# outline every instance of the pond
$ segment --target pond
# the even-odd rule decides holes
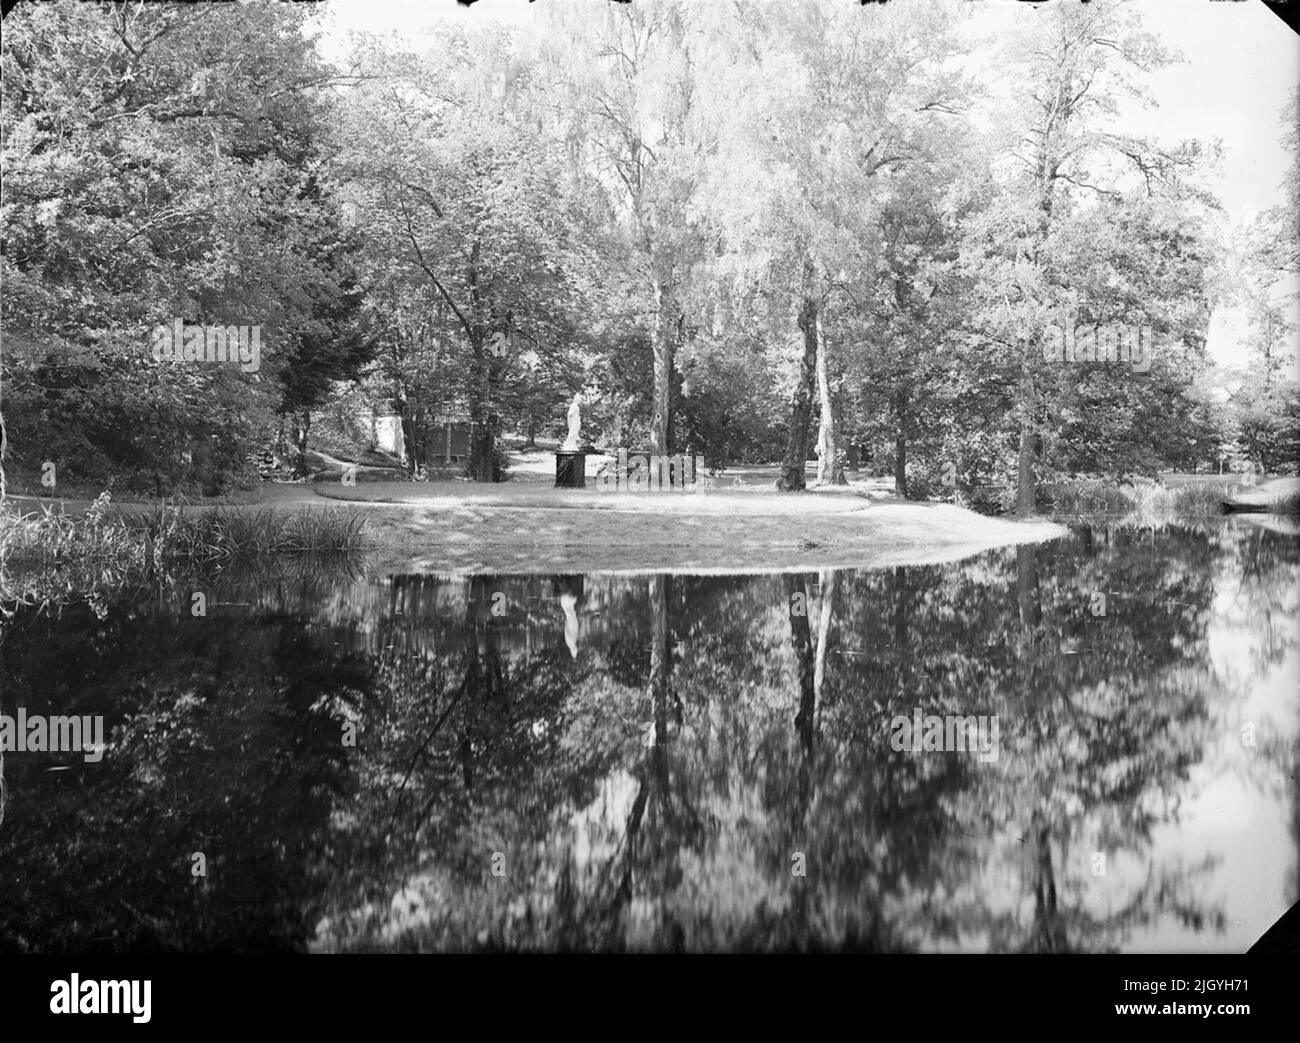
[[[621,574],[449,575],[306,569],[121,595],[52,612],[23,611],[3,626],[0,713],[103,717],[104,749],[91,754],[9,750],[4,756],[4,819],[0,829],[0,950],[31,952],[441,950],[1245,951],[1296,900],[1300,802],[1297,798],[1300,547],[1294,532],[1249,520],[1158,529],[1076,524],[1068,538],[927,567],[742,575]]]

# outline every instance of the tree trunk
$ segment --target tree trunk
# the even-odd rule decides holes
[[[493,418],[484,407],[471,410],[472,429],[470,461],[469,465],[470,475],[475,482],[496,482],[499,476],[495,463],[495,436],[492,428]]]
[[[815,389],[818,349],[818,304],[813,295],[813,266],[809,261],[804,268],[804,293],[797,325],[803,334],[804,349],[800,372],[792,400],[789,436],[777,488],[784,491],[798,491],[806,488],[805,473],[812,406]]]
[[[407,400],[399,397],[394,399],[394,406],[398,416],[406,454],[406,467],[409,474],[415,475],[421,465],[426,465],[426,442],[424,426],[420,417],[411,414]]]
[[[472,428],[469,467],[469,475],[475,482],[494,482],[493,454],[494,442],[486,410],[479,408],[471,409],[471,424]]]
[[[896,495],[905,500],[908,495],[906,472],[907,441],[905,430],[906,398],[900,391],[894,398],[895,446],[894,460]]]
[[[1024,632],[1028,631],[1032,640],[1032,632],[1041,624],[1042,618],[1041,593],[1038,574],[1037,548],[1028,544],[1016,547],[1017,579],[1017,606],[1018,618]]]
[[[1035,913],[1032,934],[1028,947],[1030,951],[1040,953],[1058,953],[1068,951],[1068,941],[1064,925],[1058,912],[1058,899],[1050,846],[1050,830],[1047,825],[1036,819],[1030,827],[1035,835],[1034,874]]]
[[[305,475],[308,471],[306,456],[311,420],[311,411],[301,411],[294,414],[293,431],[295,450],[297,458],[296,465],[297,472],[301,475]]]
[[[1032,426],[1028,416],[1021,421],[1017,479],[1016,512],[1018,516],[1024,517],[1033,514],[1036,498],[1036,481],[1034,467],[1034,440]]]
[[[677,326],[676,306],[670,284],[662,278],[656,278],[654,285],[654,297],[656,313],[656,325],[653,343],[653,412],[650,432],[651,454],[664,457],[670,453],[669,436],[671,413],[671,375]]]
[[[801,595],[805,612],[789,612],[792,640],[799,683],[799,698],[795,721],[796,732],[805,755],[805,762],[811,754],[814,740],[814,723],[816,707],[816,664],[807,612],[810,599],[804,579],[793,574],[786,574],[784,583],[787,609],[794,604],[795,595]],[[806,808],[808,793],[804,791],[801,805]],[[806,777],[801,782],[801,790],[805,789],[809,781]]]
[[[535,415],[530,412],[527,419],[527,436],[525,448],[536,448],[536,443],[535,439],[537,426]]]
[[[1020,419],[1020,435],[1017,474],[1016,514],[1022,517],[1033,514],[1036,503],[1036,487],[1035,460],[1037,447],[1034,428],[1036,405],[1032,375],[1028,368],[1028,361],[1022,359],[1022,368],[1018,391],[1018,411]]]
[[[892,574],[892,594],[893,598],[892,639],[894,653],[900,663],[911,663],[911,655],[909,649],[909,629],[908,625],[910,604],[908,575],[905,568],[895,567]]]
[[[496,428],[499,421],[493,400],[493,365],[487,351],[488,331],[482,298],[479,287],[478,266],[480,255],[480,243],[476,240],[471,251],[468,278],[472,321],[469,330],[471,352],[470,417],[472,428],[469,465],[469,476],[477,482],[496,482],[500,477],[495,458]]]
[[[830,637],[838,572],[833,569],[824,569],[819,574],[819,585],[821,592],[821,603],[819,607],[814,676],[814,703],[824,705],[824,687],[827,659],[829,653]]]
[[[819,315],[817,322],[818,346],[816,361],[816,372],[821,412],[819,435],[819,456],[817,481],[819,485],[847,485],[843,464],[837,451],[839,419],[829,379],[829,345],[822,329]]]
[[[658,575],[651,578],[649,584],[649,602],[651,614],[650,692],[653,718],[654,744],[662,753],[668,740],[668,708],[670,685],[671,655],[669,647],[668,606],[668,586],[667,577]]]
[[[7,496],[7,490],[4,466],[4,460],[7,453],[7,440],[6,429],[2,413],[0,413],[0,500],[4,500]],[[2,821],[3,813],[3,798],[2,789],[0,789],[0,821]],[[3,784],[2,777],[2,771],[0,771],[0,788]]]

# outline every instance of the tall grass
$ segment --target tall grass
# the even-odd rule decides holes
[[[1219,516],[1223,513],[1223,501],[1243,490],[1250,491],[1250,487],[1242,487],[1229,482],[1197,482],[1170,488],[1153,483],[1119,485],[1096,480],[1044,485],[1041,492],[1054,514],[1063,516],[1104,514],[1134,517],[1143,522],[1159,523]],[[1300,493],[1290,493],[1272,500],[1267,509],[1275,513],[1300,514]]]
[[[1180,516],[1203,517],[1222,514],[1222,503],[1228,491],[1224,486],[1214,483],[1196,483],[1164,490],[1171,503],[1174,513]]]
[[[150,511],[107,516],[109,501],[106,492],[83,514],[66,513],[42,504],[41,510],[20,514],[9,503],[0,507],[0,611],[10,615],[15,604],[63,603],[139,582],[147,582],[187,573],[212,571],[273,556],[357,557],[365,546],[365,517],[358,513],[334,510],[286,512],[224,508],[193,510],[165,503]]]
[[[1271,502],[1270,509],[1272,513],[1292,515],[1300,515],[1300,489],[1277,498]]]
[[[83,597],[93,599],[99,592],[123,586],[133,578],[149,573],[150,562],[142,542],[120,524],[106,521],[107,497],[104,493],[83,516],[70,515],[42,504],[40,511],[19,515],[8,503],[0,507],[0,614],[11,615],[15,605],[61,603]]]
[[[1090,514],[1123,514],[1132,510],[1137,496],[1131,487],[1118,485],[1098,480],[1050,483],[1041,486],[1040,495],[1054,513],[1065,515]]]
[[[288,513],[266,508],[244,511],[226,508],[188,513],[182,508],[163,506],[146,515],[123,517],[125,527],[139,536],[152,551],[152,561],[168,558],[207,563],[282,554],[328,553],[354,553],[364,549],[365,518],[358,513],[334,510],[305,511]]]

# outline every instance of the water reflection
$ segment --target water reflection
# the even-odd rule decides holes
[[[9,754],[3,763],[9,804],[0,836],[0,947],[11,950],[598,949],[1245,950],[1297,897],[1297,543],[1293,534],[1233,523],[1159,530],[1079,527],[1069,539],[931,567],[734,577],[590,575],[234,578],[210,594],[207,616],[192,616],[190,589],[135,594],[51,616],[19,615],[3,634],[3,712],[104,714],[110,747],[99,764],[54,754]],[[915,714],[997,716],[998,757],[893,748],[890,721]],[[194,853],[205,854],[207,876],[193,876]]]

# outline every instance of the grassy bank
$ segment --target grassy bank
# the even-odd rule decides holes
[[[1159,521],[1198,520],[1223,515],[1223,501],[1238,498],[1256,498],[1270,513],[1293,515],[1300,513],[1300,491],[1288,487],[1287,480],[1262,486],[1246,486],[1232,479],[1166,485],[1151,483],[1121,485],[1102,481],[1085,481],[1045,485],[1041,491],[1041,497],[1054,517],[1109,515]],[[1271,484],[1277,491],[1269,492]]]
[[[62,603],[110,589],[197,572],[213,572],[233,564],[286,556],[356,556],[366,547],[366,517],[355,513],[336,511],[285,512],[266,507],[250,510],[220,507],[205,510],[160,503],[142,511],[113,512],[105,492],[83,512],[64,510],[48,505],[22,511],[9,504],[0,507],[0,612],[11,612],[16,605]]]
[[[70,519],[30,517],[22,524],[42,530],[3,537],[10,560],[54,566],[63,552],[88,562],[95,559],[136,561],[136,572],[157,568],[155,559],[171,557],[202,566],[241,557],[363,547],[374,566],[427,571],[529,572],[634,571],[744,572],[938,563],[993,548],[1057,538],[1067,530],[1044,520],[1018,521],[983,516],[955,505],[896,501],[882,490],[840,487],[791,496],[754,485],[684,494],[617,495],[531,483],[484,486],[461,482],[267,487],[268,502],[256,506],[171,509],[116,504],[124,528],[106,530],[107,519]]]

